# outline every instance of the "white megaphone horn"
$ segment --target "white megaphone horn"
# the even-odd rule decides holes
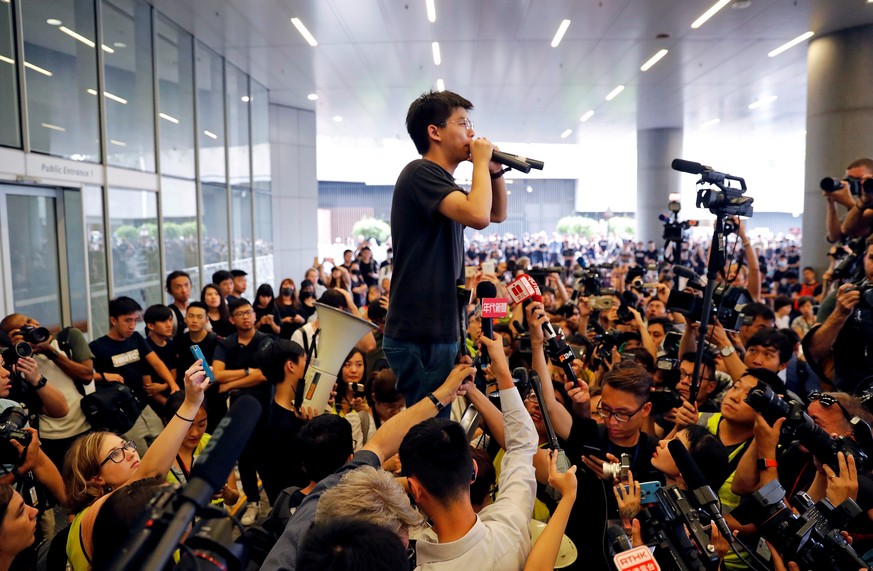
[[[319,412],[326,408],[339,372],[352,348],[363,336],[378,328],[375,324],[330,306],[316,302],[319,329],[317,351],[317,357],[310,360],[305,376],[303,407],[312,407]]]

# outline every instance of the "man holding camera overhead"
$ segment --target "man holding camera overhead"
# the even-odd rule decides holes
[[[410,406],[442,383],[450,371],[457,355],[460,330],[456,283],[464,283],[464,254],[463,227],[468,226],[481,230],[493,222],[502,222],[506,217],[506,189],[500,164],[491,161],[494,145],[485,138],[476,138],[469,112],[474,106],[467,99],[448,91],[424,93],[411,104],[406,119],[407,130],[422,158],[410,162],[402,171],[395,185],[391,213],[391,224],[394,259],[390,307],[387,315],[383,347],[387,360],[398,378],[397,387]],[[454,181],[454,171],[464,160],[473,162],[472,184],[468,193]]]
[[[873,176],[873,159],[861,158],[851,162],[846,169],[845,180],[837,181],[827,178],[822,181],[822,193],[827,201],[827,238],[830,243],[841,241],[844,237],[857,236],[862,236],[870,231],[873,226],[873,211],[868,210],[873,204],[873,194],[861,190],[861,183]],[[837,202],[849,209],[845,218],[841,223],[836,207]],[[841,183],[837,188],[833,182]],[[852,186],[857,187],[853,193]]]

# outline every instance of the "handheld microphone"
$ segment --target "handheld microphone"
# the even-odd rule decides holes
[[[684,277],[693,280],[699,280],[700,278],[696,272],[690,268],[680,265],[673,265],[672,268],[673,274],[680,277]]]
[[[157,517],[148,519],[140,523],[140,527],[131,533],[131,538],[116,558],[111,569],[131,569],[148,554],[148,558],[141,568],[146,569],[162,569],[178,546],[180,540],[199,509],[207,505],[215,493],[223,486],[254,430],[262,411],[260,403],[252,396],[242,395],[230,408],[212,434],[212,438],[203,450],[191,470],[191,477],[186,485]]]
[[[532,166],[520,158],[513,155],[494,150],[492,154],[491,160],[508,167],[513,168],[524,173],[529,173],[532,167]]]
[[[560,447],[551,419],[549,412],[544,402],[542,391],[541,380],[536,372],[533,370],[530,374],[530,385],[536,398],[547,434],[549,448],[557,453],[556,467],[559,473],[565,473],[571,466],[565,452]],[[557,501],[561,498],[560,492],[549,485],[546,490],[549,495]],[[521,367],[514,370],[513,377],[517,374],[526,380],[528,376],[527,370]]]
[[[720,500],[708,484],[699,467],[692,457],[683,443],[677,439],[673,439],[668,444],[668,449],[688,489],[694,497],[698,505],[706,511],[718,527],[719,531],[728,541],[732,541],[733,536],[720,510]]]
[[[632,549],[632,544],[627,535],[621,527],[613,524],[607,527],[606,533],[608,542],[614,554],[617,554]]]
[[[480,281],[476,288],[476,295],[481,313],[482,303],[483,299],[490,298],[495,298],[497,295],[497,289],[495,284],[489,281]],[[482,335],[489,339],[493,339],[493,318],[481,316],[481,325]],[[483,348],[480,352],[479,357],[479,362],[483,368],[490,364],[491,359],[487,349]]]
[[[516,169],[526,173],[532,169],[543,170],[544,166],[544,162],[529,158],[500,151],[495,150],[492,154],[492,160],[499,163]],[[504,160],[514,161],[523,166],[521,168],[509,162],[504,162]]]

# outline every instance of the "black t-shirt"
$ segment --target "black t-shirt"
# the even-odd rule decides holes
[[[315,306],[308,306],[304,303],[301,303],[298,309],[299,313],[307,322],[311,316],[315,314],[316,308]]]
[[[222,338],[228,337],[236,332],[235,326],[227,319],[222,319],[214,320],[210,318],[210,322],[213,332],[217,335]]]
[[[149,374],[150,369],[145,360],[146,356],[154,351],[139,332],[134,332],[129,338],[119,341],[104,336],[93,341],[88,345],[94,356],[94,368],[96,372],[118,374],[122,376],[125,383],[144,404],[149,401],[142,387],[143,375]]]
[[[456,284],[464,281],[463,265],[464,257],[463,226],[438,212],[439,203],[451,192],[464,192],[455,182],[451,174],[437,164],[425,159],[418,159],[408,164],[401,173],[394,188],[391,216],[391,224],[394,258],[391,293],[391,304],[386,318],[385,335],[399,340],[435,343],[451,343],[459,338],[459,317]]]
[[[607,519],[618,519],[619,516],[611,482],[605,482],[594,475],[581,461],[581,456],[591,454],[581,447],[585,445],[597,448],[601,451],[599,457],[605,460],[607,452],[619,458],[623,452],[629,455],[634,479],[640,482],[657,481],[664,483],[663,475],[651,466],[651,458],[657,446],[657,440],[641,431],[637,445],[629,448],[620,447],[610,442],[605,426],[590,420],[577,419],[573,423],[565,448],[568,458],[579,466],[578,474],[580,495],[586,498],[585,502],[576,504],[571,513],[566,532],[567,536],[574,542],[582,553],[591,554],[590,560],[586,557],[585,569],[612,569],[603,556],[602,538]]]
[[[207,413],[207,433],[211,434],[220,421],[227,412],[227,394],[218,392],[218,387],[214,387],[204,392],[204,403]],[[184,387],[184,376],[186,371],[196,360],[189,349],[195,344],[188,333],[176,336],[174,343],[177,353],[177,382],[180,387]],[[214,332],[207,332],[207,336],[197,344],[200,348],[207,362],[211,367],[214,360],[214,355],[220,338]]]
[[[145,337],[146,341],[152,349],[171,372],[177,368],[177,352],[174,343],[171,339],[167,339],[164,346],[159,346],[150,337]],[[152,375],[153,382],[163,382],[153,369],[152,367],[148,366],[148,374]]]
[[[255,320],[256,322],[266,315],[273,315],[274,323],[281,326],[281,316],[275,305],[271,303],[265,308],[254,306],[255,316]],[[273,329],[269,325],[264,324],[257,329],[264,334],[275,336]]]
[[[300,446],[297,440],[297,436],[305,421],[297,417],[293,412],[280,406],[273,401],[270,406],[269,420],[267,422],[267,432],[270,436],[271,441],[282,447],[269,454],[265,455],[259,467],[263,485],[271,504],[275,501],[282,489],[292,486],[306,487],[309,483],[309,479],[303,472]]]
[[[234,370],[260,368],[257,359],[257,352],[262,343],[270,338],[266,335],[257,331],[247,345],[240,344],[236,333],[219,341],[214,354],[214,361],[223,361],[226,370]],[[272,398],[272,385],[266,381],[253,387],[238,390],[239,392],[250,394],[256,397],[266,409]]]

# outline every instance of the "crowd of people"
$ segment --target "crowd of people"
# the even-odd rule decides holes
[[[675,241],[665,250],[654,243],[538,235],[463,241],[463,225],[481,229],[505,216],[505,187],[489,141],[475,138],[467,100],[448,92],[425,94],[413,103],[406,123],[424,159],[411,162],[397,182],[390,254],[378,262],[366,244],[307,270],[303,277],[250,288],[244,270],[219,270],[197,296],[188,274],[178,269],[166,275],[167,303],[144,308],[127,296],[109,301],[109,333],[90,342],[73,326],[51,333],[30,316],[13,312],[0,323],[0,569],[110,569],[130,538],[158,528],[154,514],[177,487],[186,488],[201,456],[219,455],[228,412],[238,402],[256,400],[261,411],[232,471],[219,475],[205,517],[238,516],[241,533],[209,536],[222,547],[220,564],[199,531],[197,549],[183,548],[176,557],[229,569],[479,569],[512,570],[611,569],[614,553],[648,544],[664,569],[858,569],[873,560],[873,436],[870,431],[873,321],[873,225],[864,184],[841,222],[835,205],[873,176],[873,160],[852,162],[842,187],[827,194],[829,231],[835,243],[827,273],[800,265],[800,244],[753,242],[739,220],[723,244]],[[324,305],[377,325],[348,349],[327,407],[305,407],[306,369],[333,338],[320,335],[318,312]],[[719,266],[713,309],[701,305],[710,250],[726,253]],[[449,175],[462,160],[474,161],[473,187],[462,193]],[[775,516],[778,485],[786,496],[819,503],[815,514],[803,500]],[[483,311],[483,295],[508,302],[502,318]],[[233,542],[248,544],[248,557],[231,565]],[[840,520],[826,506],[840,506]]]

